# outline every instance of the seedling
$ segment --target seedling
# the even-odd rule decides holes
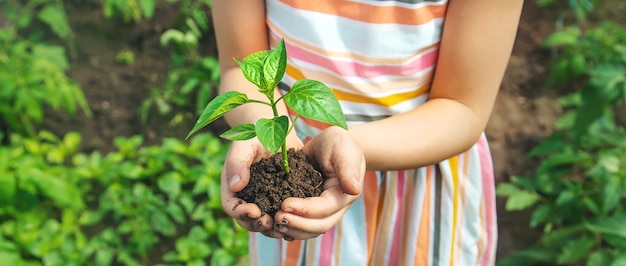
[[[242,124],[234,127],[220,135],[222,138],[233,141],[247,140],[256,137],[267,151],[273,154],[281,150],[282,162],[285,172],[290,173],[287,155],[286,137],[293,130],[295,122],[300,116],[337,126],[347,129],[346,121],[338,101],[327,86],[318,81],[306,79],[298,80],[288,92],[276,99],[274,93],[276,87],[285,73],[287,57],[284,41],[282,39],[274,50],[260,51],[247,56],[241,61],[235,60],[242,70],[245,77],[259,88],[259,92],[267,97],[268,102],[249,99],[247,95],[236,91],[232,91],[219,95],[209,102],[187,137],[216,120],[228,112],[241,105],[248,103],[257,103],[266,105],[272,108],[274,116],[270,118],[261,118],[254,124]],[[292,123],[287,116],[278,114],[277,104],[283,99],[285,104],[297,114]]]

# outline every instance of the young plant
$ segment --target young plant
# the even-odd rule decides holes
[[[233,141],[246,140],[257,137],[265,149],[272,153],[276,153],[280,149],[282,153],[282,163],[286,173],[290,173],[287,155],[286,137],[293,130],[296,119],[301,116],[347,129],[346,121],[338,101],[327,86],[318,81],[305,79],[296,81],[289,91],[277,99],[274,96],[275,89],[282,78],[286,68],[287,56],[284,41],[282,39],[274,50],[260,51],[247,56],[241,61],[235,60],[242,70],[245,77],[259,88],[259,92],[267,97],[268,102],[251,99],[245,94],[235,91],[231,91],[218,96],[208,103],[205,109],[187,137],[239,106],[248,103],[259,103],[271,107],[274,115],[272,118],[261,118],[254,124],[244,124],[238,125],[220,135],[220,137]],[[297,114],[290,126],[290,119],[284,115],[279,115],[277,106],[281,99],[292,110]]]

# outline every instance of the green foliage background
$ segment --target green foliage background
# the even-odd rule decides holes
[[[577,19],[575,23],[559,30],[545,40],[544,46],[556,53],[550,75],[549,86],[567,92],[558,100],[565,112],[557,122],[554,133],[543,141],[530,152],[529,157],[542,159],[532,176],[514,176],[510,183],[499,184],[497,194],[508,197],[505,209],[510,211],[532,209],[530,227],[541,230],[541,238],[533,247],[515,253],[500,261],[498,265],[604,265],[617,266],[626,265],[626,121],[620,119],[626,110],[626,28],[616,24],[605,22],[593,25],[585,21],[585,14],[592,12],[593,3],[585,0],[568,2]],[[546,4],[552,1],[541,1]]]
[[[6,20],[0,31],[0,265],[247,265],[247,233],[223,213],[219,193],[219,178],[227,146],[209,133],[199,134],[187,141],[165,137],[160,145],[146,145],[142,136],[114,139],[115,150],[105,154],[98,152],[85,153],[79,150],[82,136],[74,132],[59,137],[40,128],[49,108],[74,114],[80,110],[89,117],[91,113],[79,85],[64,74],[69,67],[68,57],[75,53],[72,29],[68,22],[63,0],[39,0],[35,1],[1,1],[0,9]],[[161,38],[163,46],[172,45],[171,55],[173,64],[163,88],[155,88],[142,105],[144,119],[153,103],[157,105],[160,115],[172,111],[174,106],[192,106],[192,113],[199,112],[210,98],[213,87],[219,79],[216,59],[202,56],[198,51],[198,41],[209,29],[210,25],[205,13],[210,6],[209,0],[171,0],[166,3],[178,6],[181,24],[165,32]],[[137,0],[129,1],[103,0],[102,5],[103,15],[110,19],[118,19],[123,23],[136,23],[154,16],[156,0]],[[131,51],[120,51],[116,59],[120,63],[133,64],[134,56]],[[183,109],[174,119],[188,116]],[[191,95],[199,100],[190,103]]]

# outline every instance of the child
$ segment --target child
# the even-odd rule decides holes
[[[246,80],[232,58],[241,59],[251,53],[272,48],[284,37],[289,57],[287,71],[278,89],[287,90],[297,79],[306,78],[318,80],[328,85],[340,101],[350,127],[347,131],[337,127],[328,127],[300,118],[296,124],[297,133],[288,137],[288,146],[300,148],[319,162],[329,178],[324,184],[325,192],[319,197],[286,200],[274,218],[262,214],[254,203],[239,204],[233,193],[244,188],[248,182],[250,164],[268,155],[256,139],[232,143],[223,171],[221,195],[224,210],[251,233],[250,240],[250,262],[255,265],[494,265],[497,236],[493,170],[484,131],[512,49],[523,0],[214,0],[212,9],[222,72],[221,92],[237,90],[262,99],[256,88]],[[243,105],[226,116],[229,125],[252,123],[261,117],[272,117],[271,111],[260,105]],[[286,106],[281,106],[280,112],[287,114]],[[300,139],[310,139],[305,145]]]

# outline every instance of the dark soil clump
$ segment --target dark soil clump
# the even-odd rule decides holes
[[[300,150],[288,149],[289,164],[291,171],[289,175],[283,170],[281,153],[275,154],[269,158],[265,158],[251,166],[250,173],[250,183],[241,191],[236,193],[235,196],[249,202],[253,202],[257,204],[263,213],[266,213],[273,217],[281,207],[282,202],[289,197],[295,197],[302,198],[319,196],[322,191],[324,178],[321,174],[308,160],[304,152]]]

